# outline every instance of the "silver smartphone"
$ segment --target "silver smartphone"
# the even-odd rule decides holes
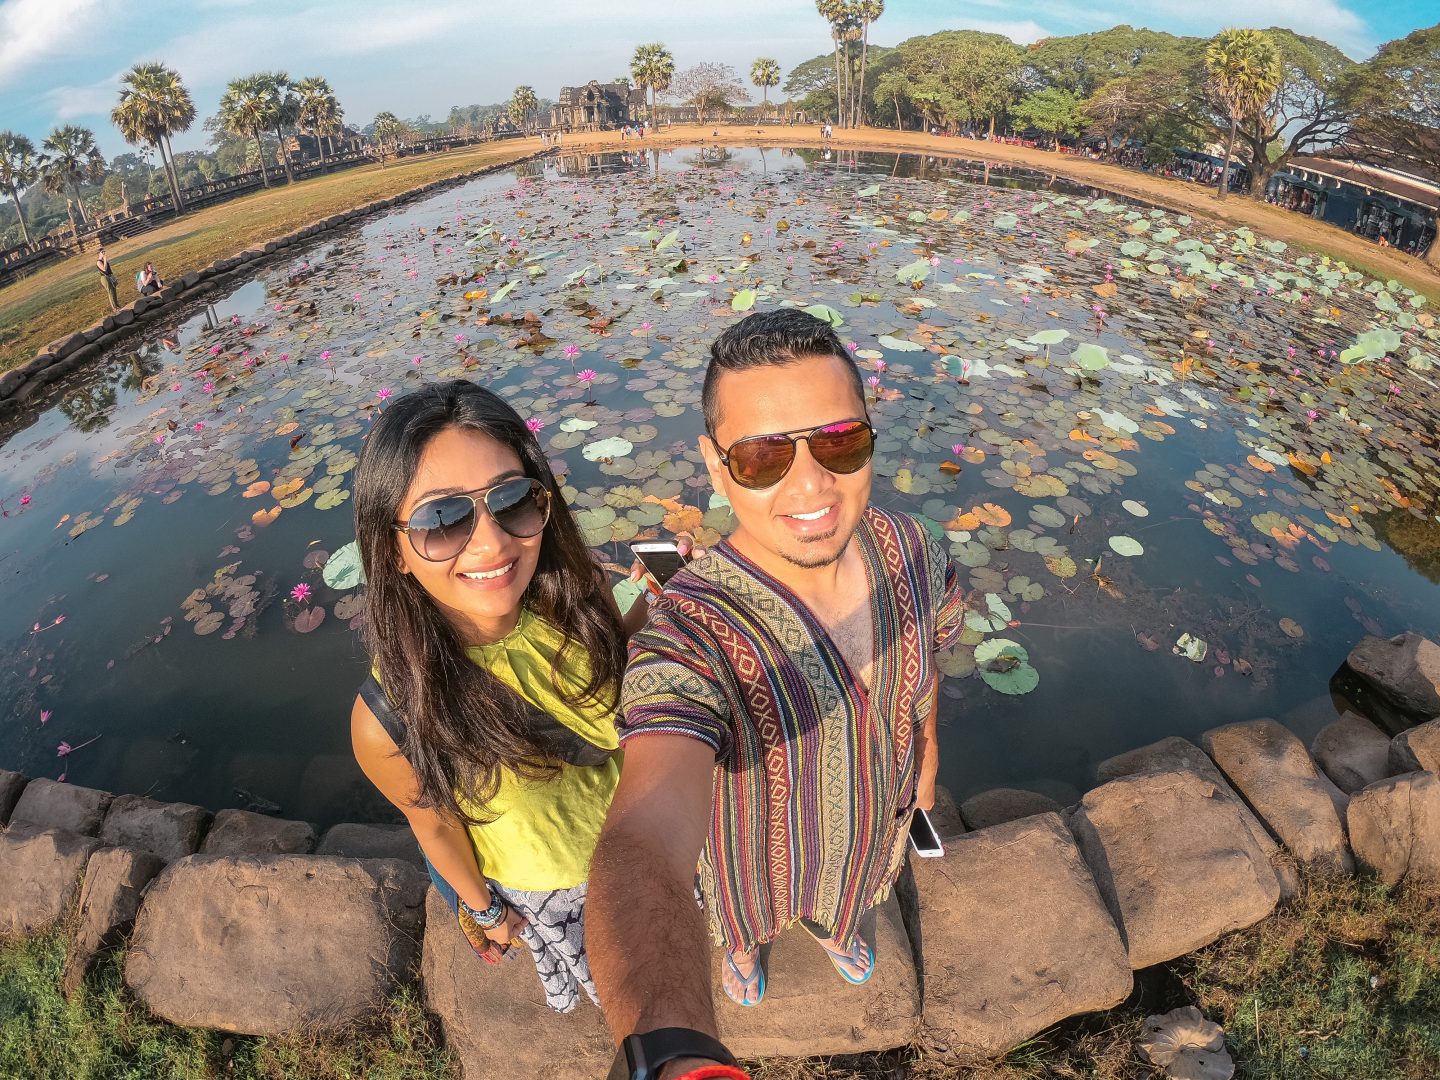
[[[917,855],[924,858],[938,858],[944,856],[944,848],[933,825],[925,810],[917,808],[911,819],[909,831],[910,845]]]
[[[682,556],[674,542],[664,541],[654,541],[630,544],[631,550],[658,587],[662,588],[689,560],[688,556]]]

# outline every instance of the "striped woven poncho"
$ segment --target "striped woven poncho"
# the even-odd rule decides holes
[[[934,703],[934,650],[950,645],[962,628],[962,598],[956,570],[943,549],[914,518],[869,508],[855,532],[870,585],[875,661],[868,693],[804,602],[725,542],[670,580],[645,629],[633,637],[622,693],[621,741],[657,732],[698,738],[716,750],[717,762],[709,832],[699,865],[700,883],[717,942],[732,950],[753,949],[804,917],[831,930],[841,948],[850,945],[863,912],[885,898],[901,867],[917,778],[913,736]]]

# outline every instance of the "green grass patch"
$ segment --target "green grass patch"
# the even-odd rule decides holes
[[[368,1026],[342,1035],[300,1035],[281,1038],[259,1038],[180,1028],[155,1018],[127,994],[121,976],[122,954],[104,958],[80,992],[67,1001],[58,989],[65,956],[65,938],[59,931],[33,938],[0,945],[0,1077],[33,1080],[327,1080],[453,1080],[458,1072],[413,991],[401,991]]]

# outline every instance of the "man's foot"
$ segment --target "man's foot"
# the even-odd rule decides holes
[[[861,985],[868,981],[874,967],[874,953],[870,946],[857,934],[850,949],[846,951],[839,948],[833,938],[815,939],[822,947],[840,975],[848,982],[855,985]]]
[[[765,994],[765,974],[759,962],[759,952],[756,950],[748,953],[726,953],[722,969],[722,989],[731,1000],[742,1006],[757,1006]]]

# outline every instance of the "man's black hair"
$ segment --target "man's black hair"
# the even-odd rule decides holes
[[[797,308],[780,308],[773,310],[753,313],[724,331],[711,346],[711,361],[706,370],[702,392],[702,407],[707,432],[713,436],[720,420],[717,389],[721,374],[769,366],[782,366],[813,357],[832,356],[841,361],[850,377],[858,402],[865,403],[864,387],[858,366],[829,323]]]

